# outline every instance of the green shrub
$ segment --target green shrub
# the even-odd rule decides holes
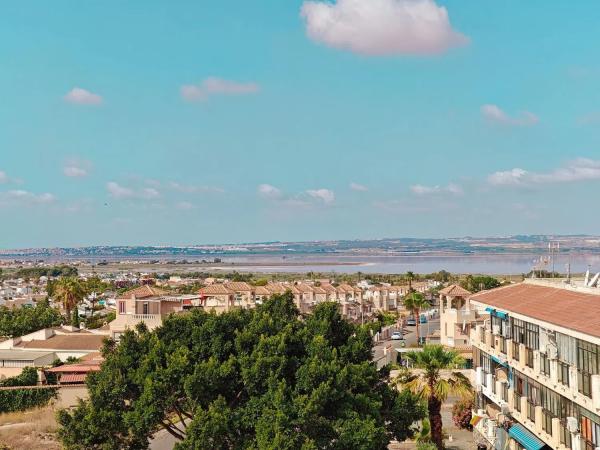
[[[0,390],[0,413],[22,411],[37,407],[45,406],[52,400],[57,398],[58,388],[39,388],[37,389],[22,389]]]

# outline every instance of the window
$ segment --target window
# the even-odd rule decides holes
[[[525,323],[521,320],[512,318],[512,331],[513,341],[517,343],[525,343]]]
[[[550,377],[550,361],[546,354],[540,353],[540,369],[541,373],[548,377]]]
[[[527,409],[527,415],[528,419],[535,422],[535,407],[541,404],[540,391],[540,384],[531,380],[527,380],[526,387],[526,394],[528,402]]]
[[[143,305],[143,310],[142,314],[147,315],[149,314],[149,306],[148,302],[144,302]]]
[[[578,391],[591,398],[591,379],[592,375],[600,373],[600,367],[599,346],[585,341],[577,339],[577,356],[578,378]]]
[[[569,386],[569,364],[561,361],[558,361],[558,381],[562,384],[568,386]]]
[[[526,366],[530,368],[533,368],[534,364],[533,359],[534,361],[534,354],[532,349],[528,348],[526,350]]]
[[[583,441],[584,446],[583,447],[584,450],[593,450],[600,445],[600,423],[594,421],[590,418],[582,414],[581,419],[581,423],[580,430]],[[600,419],[597,416],[596,419]]]
[[[514,360],[519,361],[520,359],[520,345],[518,342],[514,341],[512,343],[512,348],[513,352],[512,356]]]
[[[560,443],[566,447],[567,448],[572,448],[572,438],[571,434],[566,427],[566,418],[565,420],[561,420],[560,433]]]
[[[126,302],[124,301],[119,301],[119,314],[125,314],[126,312]]]
[[[539,326],[531,323],[525,323],[526,331],[525,338],[525,342],[523,342],[526,346],[532,350],[539,350]]]

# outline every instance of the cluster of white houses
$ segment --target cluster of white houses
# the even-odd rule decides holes
[[[473,423],[480,442],[489,448],[517,450],[523,448],[529,450],[551,449],[596,450],[600,449],[600,289],[592,289],[570,283],[552,283],[545,281],[529,280],[525,282],[471,295],[466,292],[448,292],[440,306],[444,308],[441,317],[441,344],[454,347],[457,332],[462,338],[468,332],[473,350],[474,382],[476,390],[476,402]]]
[[[309,313],[317,304],[328,301],[338,302],[342,315],[351,320],[361,320],[377,311],[403,311],[402,299],[409,290],[409,286],[372,286],[366,289],[346,284],[335,285],[323,280],[322,282],[270,282],[263,286],[254,286],[245,282],[229,282],[212,284],[201,288],[197,294],[189,295],[172,295],[166,291],[155,286],[145,285],[126,292],[117,299],[117,310],[116,319],[110,323],[111,334],[116,339],[125,329],[134,327],[138,322],[143,322],[151,329],[160,325],[164,317],[171,313],[194,308],[201,308],[219,313],[238,308],[252,308],[275,294],[281,294],[289,291],[293,295],[295,304],[301,313]],[[411,288],[424,293],[428,288],[428,283],[413,283]]]

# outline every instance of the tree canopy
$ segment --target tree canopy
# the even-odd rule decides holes
[[[164,428],[179,439],[176,449],[385,449],[391,439],[404,440],[414,434],[413,424],[425,415],[424,407],[409,390],[399,392],[388,384],[389,370],[378,371],[371,361],[372,343],[368,330],[348,323],[341,316],[335,303],[324,303],[317,306],[311,315],[301,319],[289,293],[272,298],[254,310],[238,310],[218,315],[197,310],[185,314],[171,315],[156,331],[150,332],[143,326],[124,333],[119,344],[108,341],[103,350],[105,361],[100,372],[88,376],[89,399],[72,410],[59,412],[60,436],[66,449],[146,449],[151,435]]]
[[[31,308],[27,307],[15,308],[0,307],[0,336],[13,337],[21,336],[41,329],[60,325],[63,319],[60,313],[57,309],[50,307],[47,301],[42,301],[37,303],[35,307]]]

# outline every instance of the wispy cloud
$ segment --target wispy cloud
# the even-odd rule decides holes
[[[317,199],[321,201],[325,204],[332,204],[335,200],[335,195],[333,191],[323,188],[318,189],[308,190],[306,192],[311,198]]]
[[[463,194],[463,189],[458,185],[454,183],[450,183],[445,186],[434,185],[436,186],[429,186],[418,184],[410,186],[410,189],[414,194],[419,195],[445,194],[459,195]]]
[[[117,199],[128,199],[135,198],[149,200],[156,199],[160,197],[160,192],[156,189],[152,187],[147,187],[139,189],[135,189],[128,187],[123,186],[116,182],[112,181],[107,183],[106,187],[109,194],[112,198]]]
[[[441,54],[453,47],[466,45],[469,41],[467,37],[452,28],[446,8],[438,5],[432,0],[338,0],[333,2],[313,1],[304,1],[301,10],[301,16],[305,21],[307,34],[310,39],[334,48],[342,49],[365,55]]]
[[[272,185],[268,184],[260,184],[257,189],[259,196],[269,199],[278,199],[282,197],[282,191],[278,188]]]
[[[494,186],[529,186],[538,184],[565,183],[592,180],[600,180],[600,160],[593,160],[585,158],[579,158],[568,162],[563,166],[548,172],[532,172],[519,168],[492,173],[487,179],[488,183]]]
[[[86,105],[99,105],[103,103],[103,98],[99,95],[82,88],[75,87],[65,95],[64,99],[68,102],[73,104]]]
[[[28,206],[53,203],[56,199],[56,195],[49,193],[44,193],[38,194],[23,190],[10,190],[8,191],[0,192],[0,206],[6,206],[23,205]]]
[[[186,101],[193,102],[206,100],[208,97],[216,95],[244,95],[256,93],[260,90],[259,85],[253,82],[237,82],[214,77],[209,77],[197,85],[190,84],[182,86],[180,90],[181,97]]]
[[[68,177],[75,178],[80,178],[85,177],[88,175],[91,168],[91,162],[77,159],[73,159],[68,161],[67,161],[63,167],[63,174]]]
[[[504,125],[519,126],[531,126],[536,125],[539,121],[538,116],[528,111],[522,111],[515,116],[511,117],[495,104],[486,104],[481,106],[481,113],[484,118],[490,122]]]
[[[194,205],[190,202],[186,201],[181,201],[177,203],[176,203],[175,207],[179,210],[186,211],[194,209]]]
[[[350,189],[354,191],[364,192],[368,191],[368,189],[367,187],[363,185],[358,183],[353,182],[351,183],[350,184]]]

